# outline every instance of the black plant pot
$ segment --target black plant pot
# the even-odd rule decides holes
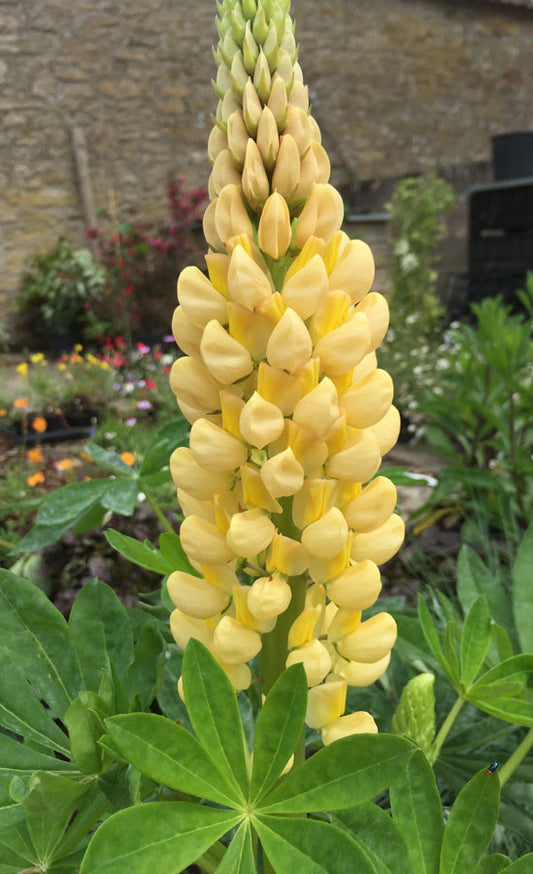
[[[29,423],[25,428],[22,422],[17,422],[1,431],[8,440],[16,445],[29,446],[39,443],[54,443],[69,440],[80,439],[93,436],[97,420],[96,411],[91,409],[73,409],[60,414],[51,414],[42,416],[46,420],[47,426],[46,430],[41,433],[34,431]],[[27,420],[30,424],[33,418],[41,418],[40,414],[30,414]]]

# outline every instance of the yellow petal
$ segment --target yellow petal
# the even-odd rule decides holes
[[[381,589],[381,580],[379,571],[375,563],[365,560],[347,568],[338,576],[327,583],[327,597],[343,610],[354,611],[361,611],[373,605],[379,596]]]
[[[350,528],[357,532],[368,532],[384,524],[395,509],[397,498],[396,488],[388,477],[380,476],[370,482],[343,511]]]
[[[353,660],[346,660],[339,657],[335,662],[335,671],[345,678],[348,685],[356,687],[365,687],[371,685],[384,674],[388,667],[392,655],[389,651],[383,658],[374,663],[357,662]]]
[[[317,387],[302,398],[295,406],[293,414],[293,421],[298,425],[304,428],[317,437],[323,436],[338,417],[339,411],[337,393],[334,385],[329,378],[324,378]]]
[[[258,508],[234,514],[226,537],[228,544],[235,554],[245,557],[254,557],[268,547],[272,541],[276,530],[274,525],[270,518]]]
[[[327,154],[321,145],[313,140],[305,156],[301,162],[299,183],[294,193],[293,197],[295,204],[306,199],[314,183],[327,183],[330,175],[330,163]]]
[[[200,500],[178,487],[177,492],[177,498],[183,514],[185,517],[191,515],[198,515],[210,522],[216,522],[213,502],[209,500]]]
[[[282,296],[286,305],[296,311],[302,319],[307,319],[314,313],[325,298],[328,291],[328,278],[322,259],[319,254],[315,254],[312,258],[303,265],[301,269],[291,275],[287,280],[287,276],[282,289]]]
[[[259,306],[272,295],[272,288],[267,277],[255,262],[247,253],[242,246],[237,245],[232,254],[228,274],[228,284],[232,298],[235,302],[252,310]]]
[[[193,424],[190,434],[190,447],[195,459],[201,467],[208,471],[221,472],[231,471],[243,464],[247,458],[247,450],[244,444],[223,429],[204,419],[199,419]]]
[[[221,386],[212,376],[203,363],[188,357],[183,357],[175,361],[170,372],[170,386],[177,398],[192,407],[205,412],[210,412],[220,409],[219,392]]]
[[[322,738],[324,745],[328,745],[344,737],[359,733],[377,733],[378,729],[374,719],[368,712],[362,711],[345,715],[336,720],[327,726],[322,730]]]
[[[403,542],[405,535],[405,524],[402,518],[393,513],[386,522],[379,527],[367,533],[354,533],[351,555],[355,561],[361,561],[368,559],[379,565],[389,560],[398,550]]]
[[[238,578],[235,573],[236,560],[218,565],[208,565],[200,564],[199,569],[206,580],[209,584],[222,590],[227,594],[231,595],[235,586],[239,584]]]
[[[308,686],[312,687],[317,685],[322,682],[329,671],[331,666],[331,657],[325,646],[319,640],[313,640],[290,652],[286,660],[286,667],[299,663],[303,664],[306,673]]]
[[[230,115],[227,124],[227,146],[233,159],[242,168],[249,136],[241,112],[237,111]]]
[[[310,476],[315,474],[325,462],[328,456],[328,448],[326,443],[304,429],[296,425],[292,420],[288,420],[288,443],[298,461],[302,466],[306,475]]]
[[[300,490],[294,497],[292,511],[294,524],[301,530],[320,519],[330,508],[334,502],[338,484],[336,480],[321,478],[308,478],[304,482]]]
[[[284,255],[289,247],[292,233],[289,209],[285,200],[279,192],[274,192],[267,200],[262,211],[258,229],[258,242],[261,250],[274,259],[278,259]]]
[[[310,555],[326,559],[331,559],[341,550],[348,536],[348,526],[342,512],[336,507],[331,507],[322,517],[305,528],[302,533],[302,543]]]
[[[329,622],[327,635],[328,643],[335,644],[340,639],[350,634],[358,628],[361,622],[361,610],[347,610],[340,608],[334,614]]]
[[[247,509],[252,509],[258,507],[265,510],[270,513],[282,513],[282,506],[271,496],[261,478],[260,471],[251,464],[246,464],[241,466],[240,470],[243,495],[243,502]]]
[[[214,215],[216,231],[223,243],[233,236],[240,234],[245,234],[253,239],[253,227],[242,199],[240,187],[235,184],[228,184],[222,190],[216,202],[216,206]]]
[[[184,651],[189,639],[193,638],[198,640],[207,646],[211,643],[213,636],[213,632],[203,619],[194,618],[184,613],[181,610],[177,609],[170,614],[170,626],[173,637],[179,647]]]
[[[215,124],[208,139],[208,156],[211,163],[214,163],[218,154],[223,150],[228,148],[228,138]]]
[[[357,306],[356,312],[365,314],[369,322],[371,335],[370,351],[376,349],[381,343],[385,336],[389,322],[389,308],[386,300],[384,296],[376,292],[369,292]]]
[[[287,308],[272,333],[267,345],[267,359],[270,365],[281,370],[286,370],[292,373],[305,363],[311,356],[312,346],[311,339],[304,322],[293,309]]]
[[[331,289],[342,289],[349,294],[353,303],[357,303],[362,300],[372,286],[375,273],[374,260],[369,246],[361,240],[350,240],[342,252],[330,275],[329,280]]]
[[[267,105],[272,112],[277,125],[281,130],[286,122],[287,100],[287,91],[285,83],[279,74],[275,72],[272,79],[272,85],[270,94]]]
[[[272,497],[276,498],[293,495],[301,488],[304,480],[304,472],[302,466],[295,457],[291,447],[269,458],[261,467],[260,475],[265,485]]]
[[[310,728],[319,729],[339,718],[343,714],[346,704],[346,695],[347,687],[346,680],[342,677],[332,674],[327,677],[325,683],[310,689],[308,693],[307,707],[305,721]]]
[[[279,149],[279,138],[278,127],[273,113],[267,104],[263,109],[258,125],[256,140],[259,151],[266,170],[270,171],[274,167]]]
[[[259,633],[245,626],[232,617],[225,615],[216,626],[213,637],[213,650],[217,657],[229,665],[242,663],[248,661],[261,651],[261,637]]]
[[[353,632],[337,642],[337,649],[344,658],[365,663],[375,663],[384,658],[394,645],[397,635],[397,628],[396,623],[390,614],[382,612],[361,623]]]
[[[244,88],[243,95],[243,116],[247,131],[252,136],[256,135],[259,121],[262,111],[262,105],[252,81],[249,79]]]
[[[259,311],[254,311],[243,305],[230,301],[228,305],[229,329],[231,336],[247,349],[254,360],[259,361],[265,358],[267,343],[273,328],[273,322],[269,315],[264,314]]]
[[[346,321],[349,310],[351,306],[351,302],[347,293],[341,290],[337,290],[328,292],[313,315],[309,323],[309,331],[314,343],[318,343],[323,337],[342,325]]]
[[[348,424],[356,428],[366,428],[379,422],[387,412],[392,402],[394,390],[392,379],[385,370],[377,369],[364,378],[361,382],[351,388],[340,397],[340,406],[346,410]]]
[[[350,532],[342,548],[336,555],[329,559],[309,555],[308,562],[308,566],[309,574],[312,580],[317,583],[325,583],[329,580],[341,574],[349,565],[350,560],[351,536]]]
[[[277,405],[284,416],[293,413],[295,406],[302,395],[302,389],[298,378],[284,371],[270,366],[264,362],[261,362],[258,369],[257,390],[264,399]]]
[[[285,577],[277,572],[268,577],[262,577],[256,580],[248,590],[248,606],[253,615],[261,621],[276,617],[285,611],[291,602],[292,591]]]
[[[357,431],[346,443],[344,449],[332,456],[327,465],[327,475],[339,479],[350,480],[354,482],[366,482],[375,474],[379,467],[381,458],[377,442],[373,435],[367,431]]]
[[[256,211],[260,210],[268,197],[270,192],[270,186],[263,162],[257,144],[250,138],[247,145],[244,166],[242,176],[242,189],[245,197],[248,202]]]
[[[244,690],[248,688],[252,681],[252,674],[250,669],[247,664],[243,663],[239,664],[231,664],[223,662],[219,659],[219,663],[227,675],[236,693]]]
[[[399,410],[392,405],[382,419],[368,429],[373,434],[377,441],[382,455],[385,455],[397,442],[401,426],[401,420]]]
[[[264,400],[258,392],[254,392],[243,408],[240,416],[239,425],[241,433],[245,441],[258,448],[262,448],[277,439],[284,430],[284,416],[276,405]]]
[[[244,406],[244,400],[237,394],[230,390],[222,390],[219,394],[222,416],[222,428],[234,437],[241,439],[241,434],[239,424],[241,412]]]
[[[203,332],[203,328],[194,324],[185,313],[182,307],[178,306],[174,311],[172,322],[172,332],[178,346],[184,353],[197,359],[200,359],[200,344]]]
[[[321,369],[331,374],[336,375],[344,374],[358,364],[366,353],[370,342],[370,331],[368,321],[364,314],[356,314],[338,328],[327,334],[320,339],[313,350],[313,354],[320,357]]]
[[[181,571],[177,571],[168,576],[167,587],[170,598],[178,608],[188,615],[200,619],[204,619],[219,613],[226,609],[229,602],[229,596],[221,590],[216,588],[203,579]]]
[[[215,221],[217,201],[213,200],[207,207],[204,213],[202,222],[203,226],[203,232],[206,240],[211,249],[218,253],[222,252],[224,249],[224,244],[219,235],[216,226],[216,219]]]
[[[190,560],[207,564],[219,565],[232,560],[236,556],[228,545],[225,537],[215,525],[195,515],[191,515],[182,522],[180,530],[180,537],[183,548]]]
[[[231,337],[218,321],[212,320],[205,327],[200,345],[200,350],[203,361],[211,374],[220,382],[228,385],[247,376],[253,370],[253,362],[249,353],[238,341]]]
[[[232,158],[228,149],[220,152],[215,160],[210,178],[210,182],[211,190],[214,196],[218,196],[225,185],[231,183],[239,185],[241,182],[241,173]]]
[[[309,557],[305,549],[300,542],[281,534],[275,533],[267,558],[267,568],[269,572],[277,571],[289,577],[296,576],[304,572],[308,565]]]
[[[273,174],[271,183],[272,191],[276,191],[290,202],[292,196],[298,184],[300,171],[300,157],[298,147],[292,136],[285,134],[280,139],[280,145]],[[301,248],[300,244],[297,248]]]
[[[170,460],[170,470],[172,478],[175,484],[189,494],[199,500],[204,501],[212,499],[214,493],[229,490],[231,481],[228,473],[214,473],[201,467],[195,459],[189,447],[178,447],[172,454]]]
[[[288,135],[292,136],[298,148],[299,153],[302,157],[306,153],[311,143],[312,137],[312,130],[307,112],[301,108],[288,103],[287,109],[286,122],[284,132]]]
[[[214,287],[207,277],[195,266],[188,266],[181,273],[178,280],[178,299],[184,313],[193,324],[203,328],[212,318],[225,325],[228,321],[226,301]]]

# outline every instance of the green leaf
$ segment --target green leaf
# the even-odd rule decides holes
[[[228,849],[221,863],[216,870],[216,874],[256,874],[257,871],[255,862],[252,842],[251,829],[248,822],[244,822],[239,828],[232,839]]]
[[[140,467],[139,476],[148,475],[158,472],[165,466],[169,466],[169,459],[170,453],[168,440],[164,439],[158,439],[148,447]]]
[[[533,706],[530,702],[518,698],[508,697],[484,697],[482,694],[478,695],[473,695],[469,693],[468,700],[472,703],[479,709],[497,718],[509,722],[524,726],[533,726]],[[489,690],[494,687],[485,687]]]
[[[15,777],[23,778],[38,770],[44,770],[54,772],[62,772],[75,770],[70,762],[62,760],[33,749],[29,746],[18,741],[3,733],[0,733],[0,782],[5,785]],[[22,797],[14,797],[13,801],[20,802]]]
[[[167,718],[153,714],[133,713],[114,717],[105,721],[112,747],[119,751],[123,758],[148,777],[172,789],[229,806],[238,806],[240,799],[233,788],[213,762],[199,741],[190,733]]]
[[[175,570],[156,548],[146,541],[142,543],[136,539],[123,534],[113,529],[104,532],[107,540],[111,546],[127,559],[145,569],[166,575]]]
[[[2,648],[0,663],[0,723],[2,727],[50,748],[68,757],[70,754],[68,737],[54,721],[49,711],[45,709],[23,672],[15,661]]]
[[[191,638],[186,647],[183,660],[183,680],[184,696],[192,726],[200,741],[218,769],[236,789],[243,802],[248,793],[247,750],[236,695],[226,674],[206,648],[197,640]]]
[[[68,529],[72,522],[66,524],[62,523],[54,525],[46,525],[36,524],[18,543],[12,551],[13,554],[26,553],[34,552],[48,546],[55,544]]]
[[[34,865],[37,861],[33,847],[30,844],[27,834],[23,836],[23,832],[15,825],[0,831],[0,874],[18,874],[25,869]]]
[[[492,641],[496,648],[499,661],[503,661],[510,658],[514,655],[513,645],[510,637],[506,630],[500,625],[498,623],[492,622],[491,627],[491,635]]]
[[[15,661],[36,690],[40,698],[44,699],[60,719],[77,694],[82,682],[76,655],[73,649],[65,619],[51,603],[44,593],[33,584],[0,568],[0,639],[6,658]]]
[[[470,689],[470,694],[477,695],[482,693],[483,689],[492,685],[504,682],[520,682],[523,686],[527,682],[529,677],[533,674],[533,653],[514,656],[500,663],[496,666],[483,674]]]
[[[121,515],[128,516],[133,515],[138,503],[139,485],[136,478],[128,478],[122,477],[110,481],[110,486],[102,498],[102,503],[104,507],[113,512]]]
[[[32,774],[28,784],[28,793],[23,802],[25,808],[31,816],[70,816],[82,800],[93,788],[94,784],[92,780],[77,781],[65,776],[44,771],[37,771]]]
[[[303,727],[307,700],[307,682],[304,667],[300,664],[291,667],[283,672],[267,695],[256,726],[253,765],[250,792],[251,802],[259,802],[272,787],[281,774],[293,752]]]
[[[124,677],[133,658],[133,638],[130,624],[126,610],[110,586],[98,580],[92,580],[84,585],[74,602],[69,621],[69,627],[73,644],[78,656],[83,676],[84,688],[98,693],[102,676],[108,665],[112,664],[119,677]]]
[[[99,466],[116,474],[123,474],[129,477],[132,477],[132,468],[121,459],[119,454],[112,450],[107,450],[92,441],[85,445],[84,450]]]
[[[508,868],[504,869],[508,874],[530,874],[533,870],[533,853],[528,853],[510,865]]]
[[[507,870],[511,862],[510,859],[502,854],[497,853],[486,857],[478,866],[475,870],[474,874],[499,874],[502,870]]]
[[[365,802],[349,810],[335,812],[332,819],[333,823],[348,831],[352,836],[363,848],[373,863],[378,874],[396,874],[410,871],[408,854],[406,844],[398,827],[389,814],[379,806],[370,802]]]
[[[263,800],[262,810],[269,813],[302,813],[329,809],[333,810],[349,808],[363,801],[370,800],[393,783],[412,755],[415,747],[406,739],[389,735],[370,735],[358,734],[337,740],[291,771],[283,781]]]
[[[142,804],[120,811],[104,822],[93,836],[80,869],[80,874],[153,874],[158,871],[167,874],[177,874],[193,862],[225,833],[239,821],[240,816],[231,811],[183,802],[162,802]]]
[[[102,768],[102,752],[97,742],[103,732],[103,727],[99,718],[79,696],[72,703],[63,718],[69,732],[72,758],[82,773],[87,774],[99,774]]]
[[[457,566],[457,592],[464,611],[468,610],[479,594],[484,595],[487,600],[492,618],[500,623],[506,630],[510,631],[512,627],[511,605],[509,596],[501,582],[487,566],[471,547],[463,544],[459,554]]]
[[[512,574],[513,595],[512,599],[514,619],[521,647],[524,652],[533,652],[533,623],[530,619],[533,615],[533,589],[531,585],[531,570],[533,566],[533,524],[531,524],[525,534],[517,552]]]
[[[479,862],[486,851],[493,836],[498,817],[500,788],[499,779],[493,775],[487,776],[484,770],[474,776],[459,793],[452,808],[444,833],[439,874],[469,874]]]
[[[195,576],[199,576],[199,572],[192,566],[182,547],[178,533],[163,532],[159,537],[158,543],[162,556],[173,570],[180,570],[186,572]]]
[[[42,525],[54,525],[63,524],[67,528],[88,511],[90,507],[100,500],[109,487],[110,481],[106,479],[94,479],[94,480],[78,482],[56,489],[48,493],[40,505],[37,516],[37,522]]]
[[[80,518],[78,520],[72,529],[74,534],[83,534],[96,528],[101,527],[104,522],[104,518],[106,514],[106,508],[99,502],[92,505],[90,509]]]
[[[484,596],[479,595],[470,607],[463,626],[461,640],[461,680],[467,689],[476,677],[483,664],[490,645],[490,615],[488,605]]]
[[[407,869],[412,874],[439,874],[439,858],[444,828],[441,804],[432,769],[423,753],[418,750],[398,773],[397,779],[390,787],[390,801],[393,818],[406,843],[409,857],[409,865]]]
[[[150,620],[143,625],[135,645],[133,660],[124,679],[124,685],[132,697],[136,693],[139,697],[143,708],[148,708],[161,684],[164,669],[165,649],[165,643],[160,632],[160,624],[155,620]]]
[[[443,651],[438,632],[436,628],[428,607],[422,595],[418,595],[418,614],[421,627],[427,643],[434,657],[448,676],[453,682],[453,672]]]
[[[261,814],[253,818],[253,822],[266,855],[277,874],[286,874],[291,871],[312,874],[375,874],[375,869],[365,852],[345,832],[330,824],[316,820],[299,818],[289,819]]]

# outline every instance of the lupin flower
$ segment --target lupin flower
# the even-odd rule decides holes
[[[388,478],[376,475],[383,455],[396,443],[400,424],[390,376],[378,366],[375,352],[388,328],[388,307],[383,295],[371,291],[375,267],[369,247],[342,232],[343,200],[329,181],[330,165],[311,111],[297,55],[288,0],[220,0],[219,8],[216,89],[219,100],[207,151],[211,162],[210,200],[202,225],[209,248],[206,277],[196,266],[181,272],[172,332],[183,353],[171,370],[171,385],[184,416],[191,423],[190,448],[177,448],[171,459],[171,471],[185,518],[181,530],[182,545],[199,577],[177,571],[169,579],[169,593],[177,608],[171,616],[171,629],[180,647],[192,636],[202,640],[218,658],[237,690],[247,687],[252,677],[247,662],[260,653],[261,686],[266,693],[284,666],[302,661],[310,687],[307,722],[321,731],[325,744],[349,733],[378,730],[370,713],[344,714],[347,685],[369,686],[386,670],[397,632],[393,618],[383,612],[364,620],[362,612],[376,603],[382,586],[378,566],[392,557],[401,545],[405,526],[395,513],[396,490]]]

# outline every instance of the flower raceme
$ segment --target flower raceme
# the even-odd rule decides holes
[[[401,518],[394,514],[396,490],[388,478],[376,475],[383,455],[397,442],[400,415],[392,404],[392,379],[377,364],[376,351],[388,327],[388,306],[382,295],[370,291],[374,276],[373,256],[365,242],[350,239],[341,229],[344,211],[341,195],[329,183],[329,161],[310,109],[295,46],[288,0],[223,0],[219,5],[216,90],[219,100],[208,150],[212,166],[204,230],[209,247],[206,276],[197,267],[185,267],[178,280],[178,306],[173,317],[173,334],[184,355],[173,364],[170,379],[179,407],[191,425],[190,446],[178,448],[171,457],[171,470],[184,516],[181,531],[182,546],[198,576],[178,571],[169,577],[168,590],[176,608],[171,617],[172,634],[182,648],[191,636],[200,639],[220,661],[237,690],[248,687],[252,677],[247,663],[261,652],[264,640],[281,630],[281,617],[290,618],[276,645],[286,648],[286,665],[303,662],[310,687],[307,723],[321,731],[325,744],[352,732],[378,730],[367,712],[344,715],[347,685],[369,686],[386,670],[397,632],[393,618],[382,612],[364,620],[361,613],[375,604],[381,588],[378,566],[396,554],[405,534]]]

